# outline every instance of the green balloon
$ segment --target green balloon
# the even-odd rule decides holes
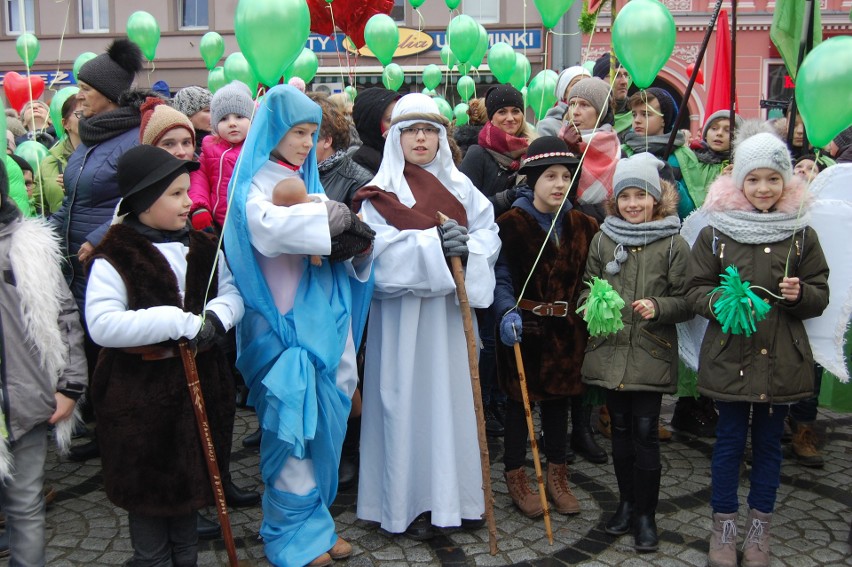
[[[448,120],[452,120],[454,116],[453,109],[450,105],[444,98],[436,95],[433,99],[436,103],[438,107],[441,114],[445,116]]]
[[[449,45],[450,44],[445,44],[441,50],[440,55],[442,62],[446,65],[449,70],[451,70],[458,64],[458,60]]]
[[[421,93],[431,97],[434,97],[438,96],[438,92],[433,89],[426,88],[422,89]]]
[[[461,0],[445,0],[445,2],[449,10],[453,10],[457,8],[459,5]]]
[[[385,87],[390,90],[397,91],[401,87],[404,81],[404,74],[402,69],[397,63],[391,63],[385,67],[382,74],[382,80]]]
[[[357,95],[357,90],[354,86],[350,85],[349,85],[344,88],[344,92],[348,95],[350,100],[354,101]]]
[[[32,140],[28,140],[18,145],[15,150],[14,154],[25,159],[32,167],[34,172],[38,172],[40,164],[44,158],[49,155],[48,149],[42,143]]]
[[[459,79],[457,85],[457,89],[462,98],[463,101],[467,101],[471,98],[476,95],[476,88],[474,80],[468,76],[464,76]]]
[[[554,28],[565,13],[573,4],[575,0],[533,0],[542,18],[542,23],[545,28]]]
[[[257,81],[254,76],[250,65],[244,55],[240,52],[236,52],[227,57],[224,64],[224,77],[227,83],[236,80],[242,82],[248,86],[250,91],[254,94],[257,88]],[[276,80],[273,84],[277,83],[277,78]]]
[[[656,0],[631,0],[619,11],[612,28],[612,38],[614,50],[621,64],[627,69],[633,82],[641,89],[649,87],[670,57],[675,44],[676,29],[672,15],[666,7]]]
[[[496,42],[490,49],[488,53],[488,64],[493,75],[499,82],[504,84],[509,82],[515,70],[516,60],[514,49],[505,42]]]
[[[537,120],[543,119],[549,110],[553,107],[557,100],[555,94],[558,80],[558,76],[553,70],[543,70],[536,75],[530,83],[527,96],[528,104],[533,110]]]
[[[409,0],[409,1],[411,5],[414,9],[418,9],[424,2],[426,0]]]
[[[455,118],[455,122],[457,126],[460,126],[468,123],[470,118],[468,114],[469,105],[465,103],[459,103],[454,107],[453,111]]]
[[[521,52],[515,53],[516,62],[514,71],[509,81],[510,84],[519,90],[525,86],[529,80],[531,73],[531,67],[528,59]]]
[[[226,80],[223,66],[218,66],[208,72],[208,80],[207,84],[210,91],[214,93],[222,87],[226,85],[228,81]]]
[[[582,64],[582,67],[586,69],[589,73],[593,73],[594,67],[596,62],[594,61],[587,61]]]
[[[451,20],[447,28],[447,34],[448,44],[453,52],[461,63],[466,63],[470,61],[477,48],[479,41],[479,25],[472,17],[463,14],[455,17]]]
[[[306,0],[239,0],[236,9],[234,22],[236,39],[244,56],[256,77],[267,86],[275,85],[287,69],[301,53],[310,34],[310,13]]]
[[[457,68],[460,75],[465,76],[469,74],[469,73],[473,68],[472,64],[469,62],[465,63],[459,63]]]
[[[213,70],[224,54],[225,48],[224,40],[220,34],[214,31],[206,33],[202,38],[199,47],[202,58],[208,71]]]
[[[364,29],[364,37],[367,46],[385,67],[391,62],[399,43],[399,30],[396,24],[392,18],[385,14],[375,14],[368,21]]]
[[[315,77],[319,67],[319,63],[316,54],[312,51],[305,47],[293,63],[284,71],[283,75],[285,82],[294,77],[298,77],[308,83]]]
[[[808,139],[815,147],[825,147],[842,131],[852,124],[852,36],[838,36],[822,42],[807,55],[797,73],[795,91],[796,102],[803,119]]]
[[[428,90],[433,90],[440,84],[442,77],[442,73],[439,67],[435,64],[429,64],[424,69],[422,75],[423,84]]]
[[[78,81],[78,73],[81,67],[86,63],[97,56],[97,54],[90,52],[84,52],[77,57],[73,65],[72,71],[75,81]]]
[[[40,45],[36,36],[31,33],[22,33],[16,41],[16,49],[20,58],[25,64],[27,68],[31,67],[38,55],[40,50]]]
[[[62,107],[67,99],[76,95],[79,91],[79,87],[69,86],[61,89],[55,94],[51,100],[49,107],[49,112],[51,120],[58,137],[64,136],[65,132],[62,123]]]
[[[482,63],[486,54],[487,54],[489,46],[489,38],[487,30],[480,24],[479,27],[479,37],[477,46],[470,60],[473,67],[478,68]]]
[[[160,38],[160,27],[153,15],[144,11],[136,11],[128,17],[127,26],[127,34],[130,40],[137,44],[148,61],[152,61],[155,57],[156,51]]]

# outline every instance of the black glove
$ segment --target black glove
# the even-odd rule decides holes
[[[375,237],[375,232],[355,214],[350,211],[350,227],[339,235],[332,238],[332,245],[329,257],[329,262],[339,262],[347,260],[369,249],[372,244]]]
[[[447,257],[460,257],[465,261],[469,252],[467,243],[470,238],[466,227],[459,225],[454,219],[449,219],[439,227],[439,233],[441,237],[444,254]]]
[[[199,350],[205,350],[215,345],[220,346],[224,345],[226,332],[223,325],[215,312],[209,310],[205,312],[203,325],[196,336],[190,340],[189,344],[192,349]]]
[[[337,201],[330,200],[324,202],[327,209],[330,235],[333,239],[351,227],[353,213],[345,204]]]

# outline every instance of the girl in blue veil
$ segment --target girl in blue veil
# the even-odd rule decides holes
[[[334,229],[335,203],[328,201],[319,182],[315,151],[321,108],[292,86],[282,85],[274,87],[261,99],[229,188],[229,211],[224,233],[228,261],[246,305],[246,314],[238,330],[238,367],[250,389],[249,403],[256,408],[262,432],[260,468],[264,483],[262,535],[267,557],[274,565],[284,567],[320,566],[348,556],[352,547],[337,536],[329,508],[336,495],[338,463],[357,378],[355,357],[372,291],[371,254],[359,255],[348,261],[311,266],[310,255],[329,256]],[[272,190],[279,181],[299,176],[316,201],[282,208],[272,204]]]

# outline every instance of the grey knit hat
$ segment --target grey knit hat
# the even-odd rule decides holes
[[[664,168],[664,163],[649,152],[642,152],[618,161],[613,178],[613,195],[617,200],[619,193],[628,188],[637,188],[647,191],[658,203],[661,199],[660,171]]]
[[[733,178],[737,188],[743,189],[744,181],[748,173],[756,169],[767,168],[776,171],[781,175],[786,186],[792,176],[792,164],[790,154],[784,142],[775,135],[765,132],[761,132],[742,140],[738,140],[734,152]]]
[[[250,91],[246,85],[238,81],[234,81],[221,88],[214,94],[210,103],[211,119],[211,125],[215,129],[223,118],[232,113],[249,118],[253,115],[254,104]]]
[[[721,119],[730,119],[730,110],[723,109],[715,112],[708,116],[703,127],[702,135],[702,139],[706,139],[708,131],[714,121]],[[743,120],[741,116],[735,113],[735,127],[738,127],[742,124]]]
[[[608,83],[600,79],[594,77],[590,77],[579,81],[572,87],[567,98],[568,101],[576,97],[588,101],[594,108],[597,113],[600,117],[602,109],[606,107],[610,91]]]
[[[212,94],[208,89],[198,86],[188,86],[178,91],[171,101],[172,107],[190,118],[197,113],[205,109],[209,109],[211,104]]]
[[[117,102],[120,95],[131,87],[136,74],[142,69],[142,54],[140,48],[134,43],[126,39],[117,39],[108,47],[107,52],[97,56],[84,64],[80,69],[77,76],[78,80],[86,83],[113,102]]]

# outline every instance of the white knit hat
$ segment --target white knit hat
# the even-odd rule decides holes
[[[617,199],[620,192],[628,188],[637,188],[647,191],[658,203],[661,199],[660,172],[665,164],[649,152],[642,152],[618,161],[616,167],[613,179],[613,196]]]
[[[792,176],[792,165],[790,153],[783,141],[773,134],[762,132],[737,142],[734,153],[733,178],[737,188],[743,189],[744,181],[748,173],[756,169],[766,168],[774,170],[782,176],[785,186]]]
[[[558,76],[555,94],[558,101],[563,101],[567,102],[568,98],[568,94],[566,91],[571,81],[578,76],[584,76],[591,77],[592,75],[588,70],[581,66],[572,66],[561,71]]]

